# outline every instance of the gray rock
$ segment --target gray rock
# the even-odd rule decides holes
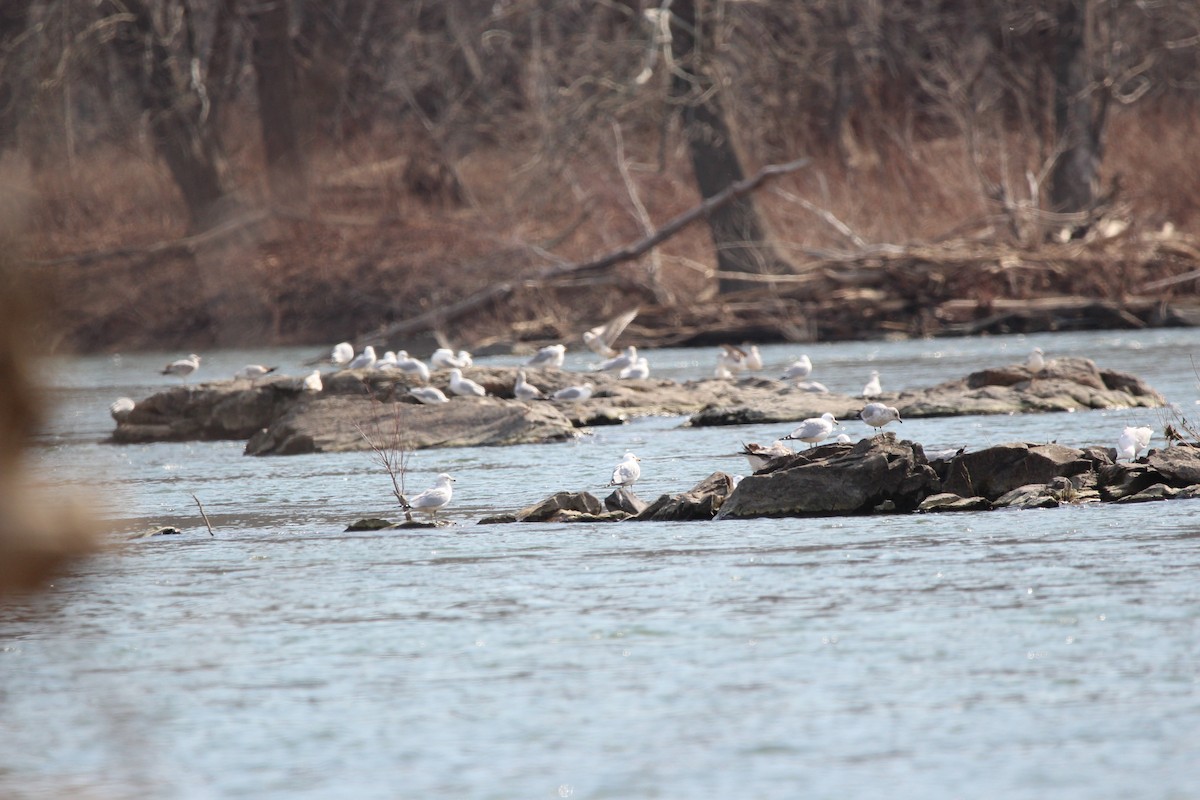
[[[351,523],[345,530],[347,532],[372,531],[385,529],[394,527],[394,524],[388,520],[380,518],[362,518]]]
[[[1179,488],[1200,484],[1200,448],[1182,445],[1151,451],[1143,460],[1153,471],[1162,476],[1163,482],[1172,487]]]
[[[965,498],[952,493],[944,492],[931,495],[921,502],[917,510],[923,512],[945,512],[990,510],[993,506],[990,501],[982,497],[971,497]]]
[[[1045,484],[1030,484],[1015,488],[1005,493],[995,500],[993,504],[995,508],[1019,508],[1024,509],[1057,507],[1060,503],[1053,490]]]
[[[663,495],[645,508],[634,518],[639,521],[680,521],[709,520],[716,516],[734,489],[733,477],[723,472],[715,472],[685,492],[672,495]]]
[[[643,511],[648,505],[645,501],[635,495],[630,489],[623,487],[617,487],[604,501],[605,510],[623,512],[628,515],[635,516]]]
[[[1034,445],[1023,443],[1010,443],[959,455],[950,460],[942,489],[964,497],[979,496],[994,500],[1018,487],[1030,484],[1046,484],[1056,477],[1068,477],[1084,474],[1092,470],[1094,463],[1085,457],[1082,451],[1055,444]]]
[[[909,441],[898,441],[891,432],[865,439],[852,446],[829,446],[798,454],[792,459],[779,459],[781,466],[746,477],[738,485],[718,514],[719,519],[771,516],[793,516],[866,513],[890,500],[896,510],[914,511],[925,498],[941,490],[939,478],[927,461],[920,445]]]
[[[1170,499],[1179,495],[1181,490],[1172,487],[1162,483],[1155,483],[1133,494],[1126,495],[1117,500],[1118,503],[1132,503],[1154,501]]]
[[[602,514],[604,510],[599,500],[588,492],[573,492],[561,491],[538,503],[520,510],[516,515],[516,522],[534,522],[555,521],[559,518],[573,514],[587,514],[595,516]]]

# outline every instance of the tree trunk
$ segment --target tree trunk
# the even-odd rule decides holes
[[[1054,114],[1059,153],[1049,176],[1048,198],[1051,211],[1062,213],[1091,212],[1096,204],[1101,159],[1105,103],[1097,98],[1091,85],[1090,65],[1086,40],[1086,15],[1080,4],[1084,0],[1068,0],[1058,13],[1054,54]],[[1087,227],[1082,221],[1073,235],[1079,235]]]
[[[672,80],[672,95],[682,106],[682,121],[695,177],[702,197],[710,198],[731,184],[744,179],[744,173],[733,143],[732,132],[726,121],[718,88],[704,67],[711,45],[710,18],[704,13],[706,0],[676,0],[671,5],[671,46],[675,67]],[[787,272],[787,266],[767,241],[763,224],[752,199],[744,196],[712,212],[707,220],[716,251],[718,267],[721,271],[760,274]],[[719,283],[720,293],[761,286],[750,282],[722,277]]]
[[[289,32],[289,8],[287,0],[269,0],[256,6],[250,17],[254,32],[252,54],[265,159],[271,196],[276,203],[304,210],[308,208],[308,187],[306,162],[302,154],[297,126],[295,65]]]
[[[111,46],[118,62],[136,88],[139,104],[147,113],[156,148],[166,164],[184,199],[193,230],[204,230],[219,221],[219,204],[225,194],[218,167],[218,146],[210,130],[199,121],[199,100],[175,79],[171,54],[156,34],[150,8],[140,0],[102,0],[100,7],[104,13],[131,17],[115,25]]]

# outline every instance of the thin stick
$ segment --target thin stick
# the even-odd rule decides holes
[[[212,526],[202,504],[196,495],[193,492],[191,495],[198,506],[204,521],[211,536],[215,536]]]

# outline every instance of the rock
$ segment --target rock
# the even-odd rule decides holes
[[[516,522],[534,522],[553,521],[564,512],[579,514],[599,515],[605,512],[599,500],[588,492],[573,492],[561,491],[539,503],[520,510],[516,515]]]
[[[1200,448],[1183,445],[1152,451],[1143,459],[1150,469],[1162,476],[1163,482],[1172,487],[1179,488],[1200,484]]]
[[[909,441],[897,441],[895,434],[888,432],[852,445],[831,445],[800,453],[790,459],[779,459],[780,467],[771,464],[772,471],[756,473],[743,479],[720,510],[719,519],[771,516],[792,516],[867,513],[889,500],[897,510],[914,511],[925,498],[941,490],[939,478],[927,461],[920,445]]]
[[[394,527],[394,524],[388,520],[380,518],[362,518],[351,523],[345,530],[347,532],[372,531],[385,529]]]
[[[640,521],[677,521],[710,520],[718,513],[734,488],[733,477],[723,472],[715,472],[685,492],[673,495],[664,495],[644,508],[634,519]]]
[[[245,449],[247,455],[288,455],[300,453],[353,451],[371,449],[362,432],[387,444],[399,436],[398,446],[411,450],[433,447],[451,447],[537,443],[570,439],[578,435],[573,425],[557,408],[547,403],[527,403],[490,398],[463,398],[437,405],[397,402],[382,403],[363,396],[316,396],[295,405],[265,429],[252,436]]]
[[[944,492],[931,495],[921,502],[917,510],[923,512],[944,512],[989,510],[993,507],[990,501],[982,497],[971,497],[965,498],[949,492]]]
[[[1060,502],[1055,496],[1050,487],[1045,484],[1029,484],[1012,489],[996,499],[993,504],[995,508],[1020,508],[1024,509],[1037,508],[1050,508],[1057,507]]]
[[[127,537],[131,540],[143,539],[162,536],[181,535],[181,531],[177,528],[172,526],[161,526],[134,534]]]
[[[628,515],[634,516],[640,513],[647,507],[647,503],[633,493],[629,488],[619,487],[604,499],[604,507],[609,511],[621,511]]]
[[[518,521],[516,514],[506,512],[485,517],[480,519],[477,524],[507,524],[514,523]]]
[[[251,389],[244,382],[190,386],[178,386],[163,390],[137,403],[125,418],[118,422],[110,441],[117,443],[137,443],[158,441],[237,440],[248,438],[302,399],[303,395],[287,378],[262,381]]]
[[[1022,443],[1011,443],[954,456],[947,466],[943,486],[944,490],[964,497],[979,496],[994,500],[1016,488],[1030,484],[1046,484],[1055,477],[1069,477],[1086,473],[1093,469],[1093,462],[1085,457],[1082,451],[1055,444],[1034,445]]]
[[[1155,483],[1135,493],[1124,496],[1117,500],[1118,503],[1132,503],[1154,501],[1169,499],[1173,498],[1179,495],[1181,490],[1174,488],[1162,483]]]

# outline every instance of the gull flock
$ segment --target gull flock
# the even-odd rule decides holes
[[[408,388],[408,395],[421,404],[446,404],[458,398],[479,398],[488,396],[488,389],[463,374],[474,362],[470,352],[442,347],[434,351],[426,363],[403,350],[378,354],[373,345],[366,345],[358,353],[349,341],[334,345],[325,361],[340,370],[393,370],[418,379],[424,385]],[[645,380],[651,372],[647,357],[631,344],[619,350],[613,345],[637,314],[635,309],[581,334],[584,346],[603,361],[589,366],[593,373],[617,373],[619,380]],[[754,472],[774,459],[795,454],[787,442],[805,442],[810,450],[831,439],[845,444],[853,441],[833,414],[828,412],[802,421],[794,429],[770,445],[745,443],[740,452]],[[511,395],[517,400],[574,403],[591,399],[597,386],[586,379],[548,394],[529,380],[528,370],[563,368],[568,346],[558,343],[539,348],[517,371]],[[880,371],[871,369],[859,395],[866,402],[857,417],[876,434],[892,422],[903,423],[899,410],[876,399],[884,394]],[[718,379],[730,379],[766,369],[757,345],[739,346],[724,344],[718,350],[712,376]],[[452,501],[454,477],[441,472],[433,486],[410,499],[405,509],[426,513],[432,519]],[[814,362],[804,353],[780,367],[779,379],[796,390],[818,393],[829,392],[823,383],[812,380]],[[1125,427],[1116,442],[1117,459],[1133,460],[1148,449],[1153,432],[1150,427]],[[628,451],[612,472],[608,487],[631,488],[641,477],[641,458]],[[194,353],[165,365],[160,374],[180,378],[184,384],[200,369],[201,356]],[[277,367],[250,363],[233,373],[234,380],[255,383],[277,373]],[[1049,363],[1041,348],[1033,348],[1024,362],[1032,378],[1044,373]],[[110,406],[110,413],[117,422],[127,421],[137,405],[131,398],[121,397]],[[313,394],[323,391],[322,372],[318,369],[296,380],[299,389]],[[434,372],[447,371],[449,395],[429,383]]]

